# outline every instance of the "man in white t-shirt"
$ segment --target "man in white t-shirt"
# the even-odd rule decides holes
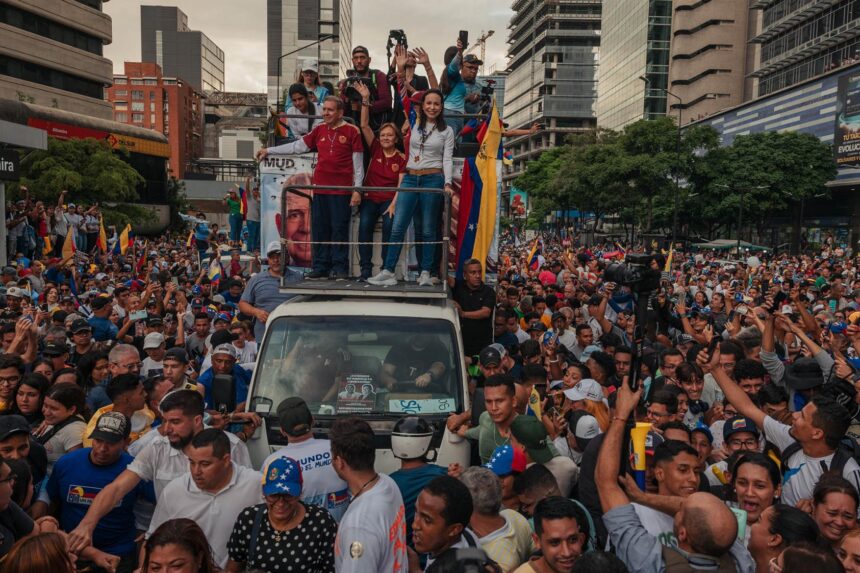
[[[358,418],[337,418],[330,431],[332,464],[336,472],[347,484],[353,498],[340,523],[335,543],[335,569],[337,573],[406,573],[409,568],[406,541],[405,509],[400,491],[396,484],[389,476],[377,473],[374,468],[375,456],[374,433],[368,423]]]
[[[707,365],[729,402],[735,406],[740,414],[751,419],[764,430],[766,438],[781,450],[784,456],[789,447],[793,452],[787,458],[785,465],[781,501],[794,507],[799,500],[811,498],[815,486],[823,473],[829,470],[836,460],[837,449],[850,424],[850,413],[832,398],[816,394],[799,412],[795,412],[791,427],[783,424],[767,415],[755,405],[747,393],[718,367],[719,349]],[[860,490],[860,466],[847,452],[839,451],[842,476]]]
[[[284,400],[278,407],[277,412],[282,434],[287,437],[288,445],[271,454],[264,462],[262,467],[267,467],[277,457],[288,457],[297,461],[302,469],[303,482],[301,498],[305,503],[317,505],[327,509],[336,520],[340,521],[347,509],[349,502],[349,493],[346,482],[338,476],[332,465],[331,447],[329,440],[314,438],[312,429],[314,422],[312,415],[305,401],[299,397],[292,397]]]

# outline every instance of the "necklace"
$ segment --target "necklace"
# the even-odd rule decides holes
[[[379,478],[379,474],[377,473],[364,484],[353,497],[352,499],[354,500],[362,494],[363,492],[368,486]]]
[[[333,128],[326,125],[327,133],[330,147],[329,154],[330,158],[333,154],[333,150],[336,139],[336,134],[339,124]]]
[[[419,149],[418,154],[413,157],[416,163],[420,161],[421,156],[423,153],[426,141],[432,133],[435,128],[435,123],[432,128],[428,131],[423,128],[419,127],[419,132],[420,138]]]
[[[280,543],[283,537],[287,535],[292,528],[283,529],[279,529],[274,525],[270,518],[270,524],[273,530],[273,537],[276,543]],[[295,508],[286,521],[287,525],[294,519],[298,512],[298,508]]]

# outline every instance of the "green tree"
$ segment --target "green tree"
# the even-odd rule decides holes
[[[77,203],[101,205],[107,225],[116,225],[120,230],[125,224],[153,220],[155,215],[143,206],[133,204],[140,199],[137,189],[144,183],[144,178],[122,158],[127,156],[127,150],[113,150],[107,142],[91,139],[58,140],[50,138],[47,150],[30,152],[21,162],[22,170],[21,183],[29,188],[31,196],[50,204],[55,204],[62,190],[69,190],[68,199]]]
[[[556,208],[561,208],[554,185],[554,178],[561,166],[562,157],[565,151],[563,145],[543,152],[538,159],[528,163],[526,170],[513,182],[515,186],[528,192],[531,207],[526,227],[533,228],[540,224],[549,212]]]
[[[185,183],[173,176],[168,179],[167,196],[167,200],[170,211],[170,230],[186,229],[187,223],[180,218],[178,213],[186,213],[190,211],[192,207],[187,198],[186,193]]]

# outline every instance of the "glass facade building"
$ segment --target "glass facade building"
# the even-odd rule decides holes
[[[268,99],[271,104],[278,101],[278,85],[282,92],[298,79],[298,68],[302,59],[313,58],[319,60],[319,73],[321,80],[336,83],[341,78],[346,77],[346,72],[351,66],[352,0],[267,0],[267,71]],[[338,37],[314,44],[322,35],[333,34]],[[310,46],[286,57],[281,57],[306,44]]]
[[[794,85],[829,71],[860,61],[860,0],[752,0],[751,8],[761,10],[761,29],[750,41],[759,46],[760,54],[758,65],[752,76],[758,79],[758,96],[763,96]]]
[[[664,91],[668,86],[672,9],[672,0],[603,0],[603,8],[601,62],[598,89],[597,112],[597,125],[602,128],[621,129],[626,125],[641,119],[651,119],[666,114],[667,104]],[[647,87],[640,77],[648,78]]]
[[[526,128],[537,122],[542,123],[545,128],[535,134],[506,140],[505,145],[512,152],[514,164],[503,177],[506,185],[524,171],[527,161],[535,159],[545,149],[563,143],[567,134],[580,133],[594,128],[596,115],[598,53],[600,42],[601,1],[576,0],[513,0],[512,9],[516,12],[509,24],[508,51],[509,65],[504,87],[504,119],[512,129]]]

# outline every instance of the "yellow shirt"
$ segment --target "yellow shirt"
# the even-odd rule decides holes
[[[130,444],[152,429],[151,425],[156,418],[155,414],[145,406],[143,409],[134,413],[131,420]],[[88,423],[83,438],[83,447],[92,447],[92,441],[89,437],[95,429],[99,418],[103,414],[114,410],[114,405],[110,404],[97,410]]]

